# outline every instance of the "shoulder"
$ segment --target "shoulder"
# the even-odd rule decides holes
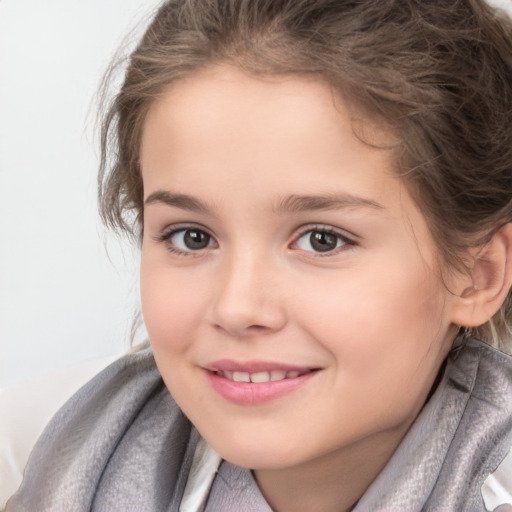
[[[459,385],[465,382],[470,383],[467,402],[454,441],[463,440],[457,457],[459,461],[468,461],[466,479],[476,474],[478,468],[485,479],[480,489],[486,510],[493,510],[501,504],[512,502],[512,357],[478,340],[468,340],[467,344],[461,349],[460,354],[455,353],[451,358],[451,367],[447,372],[453,385]]]
[[[457,433],[463,439],[473,439],[479,449],[486,447],[489,456],[499,447],[497,451],[503,453],[504,448],[508,451],[512,443],[512,357],[480,341],[472,339],[466,342],[459,350],[455,349],[449,356],[445,373],[445,387],[454,392],[446,395],[461,400],[464,404]],[[491,461],[497,460],[490,456]],[[490,461],[491,466],[495,463]]]
[[[136,353],[125,355],[111,364],[89,381],[75,394],[71,397],[52,419],[51,428],[47,428],[41,439],[49,438],[50,432],[55,432],[64,429],[73,429],[75,425],[80,425],[79,430],[84,433],[84,427],[93,430],[102,423],[102,418],[112,424],[127,419],[131,411],[142,407],[152,393],[156,390],[164,387],[159,373],[156,367],[152,353],[149,348]]]
[[[97,500],[103,490],[115,490],[127,497],[134,488],[131,480],[135,466],[146,475],[154,475],[155,468],[149,466],[159,460],[164,449],[178,461],[182,460],[190,435],[191,427],[165,387],[154,361],[151,350],[147,349],[123,357],[109,366],[85,385],[62,407],[49,424],[38,441],[30,457],[20,489],[8,504],[15,510],[24,510],[37,503],[38,510],[53,510],[64,504],[73,506],[76,510],[89,509],[93,498]],[[177,473],[172,475],[172,479],[177,480]]]
[[[73,441],[78,433],[82,444],[86,436],[93,437],[104,432],[119,432],[120,436],[143,410],[149,411],[163,406],[170,418],[182,415],[165,387],[155,363],[152,351],[148,348],[131,354],[125,355],[108,366],[88,382],[66,402],[53,418],[39,440],[38,445],[43,446],[56,440],[60,443]],[[32,463],[38,452],[37,448],[32,455]]]
[[[55,414],[81,387],[114,361],[122,355],[120,354],[94,358],[5,388],[0,389],[0,459],[0,509],[4,506],[7,499],[18,487],[21,483],[23,472],[31,451],[47,424]]]
[[[512,503],[512,357],[484,343],[472,339],[468,344],[466,350],[478,357],[479,362],[477,375],[471,396],[486,412],[486,416],[479,415],[480,421],[490,432],[486,438],[491,445],[503,445],[501,449],[495,458],[491,468],[492,472],[486,478],[481,489],[482,496],[487,510],[495,510],[499,505]]]
[[[476,369],[471,392],[471,399],[484,401],[488,405],[492,405],[501,409],[503,417],[511,418],[512,412],[512,357],[489,345],[478,340],[470,339],[461,351],[460,357],[455,354],[452,359],[454,367],[458,367],[464,371],[472,368]]]

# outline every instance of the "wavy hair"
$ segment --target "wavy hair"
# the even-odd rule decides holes
[[[487,242],[496,230],[512,220],[512,21],[504,14],[481,0],[212,0],[171,0],[162,4],[129,60],[121,89],[106,110],[102,125],[99,194],[101,216],[107,225],[140,238],[143,216],[143,188],[139,160],[140,140],[145,117],[151,105],[170,83],[215,63],[230,63],[249,73],[266,75],[287,74],[315,76],[354,102],[366,114],[384,122],[400,141],[395,149],[397,169],[426,218],[444,260],[454,268],[463,269],[468,249]],[[502,349],[512,349],[512,296],[511,291],[501,310],[488,322],[474,330],[474,335]]]

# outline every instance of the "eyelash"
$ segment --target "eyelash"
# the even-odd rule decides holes
[[[313,257],[326,257],[333,256],[358,245],[356,241],[338,230],[330,226],[322,225],[312,225],[306,226],[299,231],[296,236],[294,236],[291,246],[298,244],[301,239],[309,233],[311,233],[310,237],[315,232],[334,236],[341,245],[331,250],[328,250],[324,252],[318,251],[304,251],[315,255]]]
[[[175,246],[177,245],[171,243],[172,237],[179,233],[183,232],[184,234],[188,231],[195,231],[203,233],[209,237],[211,242],[215,238],[209,234],[207,230],[201,226],[197,225],[175,225],[167,228],[159,235],[154,238],[157,242],[164,243],[167,250],[171,253],[179,256],[192,257],[200,254],[207,248],[196,250],[191,249],[187,250],[182,250]]]
[[[310,225],[304,227],[294,235],[292,243],[289,245],[293,250],[304,236],[310,233],[310,238],[314,232],[330,235],[336,237],[336,245],[341,242],[341,245],[325,251],[310,251],[302,249],[305,252],[314,254],[314,257],[327,257],[335,255],[350,248],[358,245],[356,241],[337,230],[329,226],[321,225]],[[180,256],[190,257],[202,255],[209,247],[201,248],[196,250],[192,249],[184,250],[180,249],[170,242],[171,238],[179,233],[185,234],[188,231],[196,231],[204,234],[209,237],[209,244],[212,240],[218,246],[214,238],[206,229],[201,226],[195,225],[175,225],[167,228],[159,235],[153,238],[158,242],[164,243],[168,251],[173,254]]]

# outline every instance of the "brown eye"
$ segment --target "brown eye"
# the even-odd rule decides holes
[[[327,232],[318,231],[314,231],[310,233],[309,242],[311,246],[315,251],[320,252],[325,252],[333,250],[337,247],[338,243],[338,237],[332,234]]]
[[[351,240],[339,233],[326,229],[316,228],[318,229],[311,229],[303,233],[295,242],[295,247],[301,250],[313,253],[328,253],[344,247],[345,246],[355,244]]]
[[[203,249],[209,246],[211,238],[208,234],[203,231],[198,230],[194,229],[184,230],[183,243],[187,249],[194,250],[198,250]]]
[[[174,253],[182,253],[184,254],[202,250],[216,246],[214,239],[205,231],[201,229],[190,227],[192,228],[183,228],[174,230],[160,237],[160,241],[164,242],[168,250]]]

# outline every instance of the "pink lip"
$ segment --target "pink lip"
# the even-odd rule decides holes
[[[214,391],[227,400],[238,405],[257,405],[277,399],[298,389],[304,385],[318,373],[317,369],[300,366],[294,366],[278,363],[258,361],[244,362],[243,363],[230,360],[218,360],[205,366],[206,375]],[[238,382],[228,379],[214,372],[244,372],[253,373],[272,370],[293,371],[302,372],[299,376],[276,381],[272,381],[256,383]]]
[[[302,373],[312,369],[311,367],[290,365],[276,362],[262,361],[253,361],[241,362],[228,359],[222,359],[204,365],[204,368],[211,371],[232,371],[253,373],[258,372],[265,371],[280,370],[288,372],[289,371],[298,371]]]

